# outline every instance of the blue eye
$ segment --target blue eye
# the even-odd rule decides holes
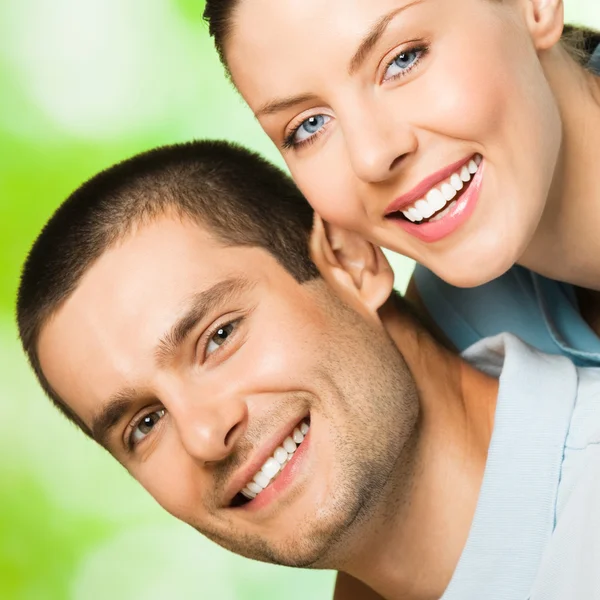
[[[131,438],[130,442],[133,447],[140,442],[150,433],[157,423],[165,414],[165,409],[159,409],[142,417],[140,421],[135,426],[131,434]]]
[[[289,134],[284,143],[284,147],[292,147],[299,146],[316,136],[331,119],[329,115],[319,114],[318,115],[314,115],[306,119]]]
[[[400,53],[389,63],[384,76],[384,80],[392,79],[395,77],[404,75],[412,69],[419,61],[422,57],[425,51],[423,48],[412,48],[414,49],[407,50]]]

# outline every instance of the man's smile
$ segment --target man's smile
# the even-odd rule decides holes
[[[278,432],[275,443],[271,442],[264,444],[262,448],[249,463],[246,467],[240,470],[231,487],[236,492],[231,502],[231,507],[258,508],[267,504],[291,479],[293,468],[293,464],[300,447],[307,445],[304,441],[308,434],[310,427],[310,418],[308,415],[287,425]],[[274,481],[282,479],[279,485],[273,487]],[[241,480],[246,482],[240,490]],[[260,501],[256,500],[260,496]]]

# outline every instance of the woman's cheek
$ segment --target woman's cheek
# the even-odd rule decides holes
[[[507,106],[507,96],[511,95],[510,82],[497,71],[497,77],[490,77],[490,73],[494,71],[494,65],[474,56],[471,60],[458,61],[458,65],[447,58],[437,61],[426,75],[410,91],[416,112],[413,113],[415,126],[458,140],[469,142],[484,143],[486,136],[500,129],[504,120]]]
[[[360,225],[365,214],[364,208],[359,201],[357,192],[352,183],[355,179],[354,174],[348,171],[348,164],[343,161],[342,154],[329,150],[308,160],[301,165],[293,165],[288,162],[291,174],[296,183],[313,208],[322,218],[331,223],[349,229],[355,229]]]

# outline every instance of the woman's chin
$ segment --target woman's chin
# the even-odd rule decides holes
[[[446,260],[434,265],[424,265],[450,285],[461,288],[471,288],[483,285],[503,275],[515,265],[516,257],[510,255],[504,247],[494,254],[472,252],[462,260]]]

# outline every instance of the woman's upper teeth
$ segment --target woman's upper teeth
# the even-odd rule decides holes
[[[269,485],[287,462],[291,459],[299,445],[301,444],[309,430],[309,425],[304,421],[293,430],[293,431],[274,452],[267,460],[249,483],[240,491],[246,498],[253,499]]]
[[[412,222],[419,222],[425,219],[428,219],[445,207],[447,203],[451,201],[477,171],[482,159],[480,155],[477,155],[472,159],[461,170],[451,175],[448,179],[434,187],[426,194],[424,198],[418,200],[410,207],[402,211],[403,215]]]

